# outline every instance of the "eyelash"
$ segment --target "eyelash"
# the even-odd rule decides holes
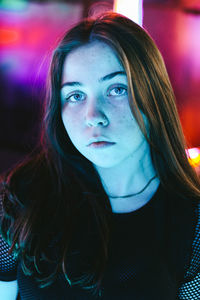
[[[65,99],[66,102],[75,103],[83,101],[84,100],[76,100],[74,101],[70,100],[70,98],[75,96],[78,95],[82,94],[83,93],[76,92],[67,97]],[[120,86],[116,86],[113,88],[111,88],[109,92],[115,89],[122,89],[126,92],[127,92],[127,88]],[[126,95],[126,93],[122,93],[124,94],[116,95],[117,96],[122,96]],[[109,96],[108,93],[107,96]],[[110,97],[112,97],[111,95]],[[115,97],[114,95],[113,97]]]
[[[122,89],[126,92],[127,92],[127,88],[121,86],[117,86],[113,88],[109,91],[111,91],[115,89]],[[124,94],[119,95],[122,96],[124,96]]]
[[[68,102],[72,102],[72,103],[76,102],[80,102],[81,100],[80,101],[76,100],[78,101],[71,101],[70,98],[76,96],[76,95],[80,95],[80,93],[73,93],[73,94],[66,98],[65,101]]]

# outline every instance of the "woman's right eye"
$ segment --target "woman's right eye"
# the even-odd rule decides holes
[[[72,94],[64,99],[66,100],[64,101],[74,103],[79,102],[84,100],[84,95],[80,93],[74,93]]]

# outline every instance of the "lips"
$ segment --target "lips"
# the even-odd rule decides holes
[[[115,144],[116,143],[104,141],[99,141],[97,142],[93,142],[88,145],[89,147],[98,148],[102,148],[111,146]]]
[[[92,136],[94,137],[90,138],[88,145],[88,146],[93,143],[106,142],[110,143],[108,142],[110,142],[109,139],[103,136]]]

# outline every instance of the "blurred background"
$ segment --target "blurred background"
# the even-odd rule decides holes
[[[104,11],[113,10],[123,14],[137,22],[146,29],[155,41],[164,58],[176,97],[177,105],[181,121],[188,146],[187,153],[190,158],[190,163],[194,165],[197,171],[200,172],[200,0],[109,0],[105,1],[91,0],[64,0],[60,1],[46,0],[0,0],[0,172],[10,169],[33,149],[38,140],[41,123],[41,109],[44,102],[44,94],[46,77],[51,54],[58,40],[63,33],[83,18]]]

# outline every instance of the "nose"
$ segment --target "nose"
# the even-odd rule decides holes
[[[86,125],[90,127],[107,126],[109,123],[108,119],[104,112],[96,105],[98,104],[93,103],[88,106],[85,116]]]

